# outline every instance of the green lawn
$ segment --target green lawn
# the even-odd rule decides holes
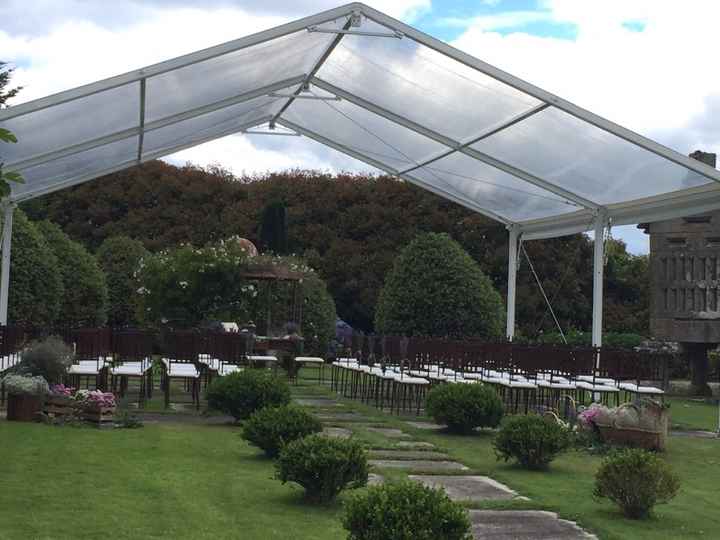
[[[671,418],[671,423],[675,429],[717,431],[718,427],[718,417],[719,412],[717,404],[710,404],[701,400],[686,398],[669,398]]]
[[[259,456],[257,450],[247,446],[232,427],[180,425],[146,425],[143,429],[102,431],[94,429],[63,428],[0,421],[0,540],[109,538],[122,539],[168,538],[177,539],[335,539],[344,537],[339,521],[340,505],[320,508],[302,503],[300,490],[273,480],[273,463]]]
[[[274,480],[272,463],[239,438],[237,427],[182,424],[148,424],[140,430],[100,430],[0,422],[0,540],[33,539],[133,538],[212,539],[239,538],[244,540],[287,539],[327,540],[346,538],[340,524],[341,502],[325,508],[303,503],[300,489]],[[412,428],[396,417],[379,414],[374,408],[346,402],[349,407],[389,426],[399,427],[417,439],[431,442],[479,474],[485,474],[509,485],[532,501],[479,506],[553,510],[576,521],[603,539],[720,538],[720,441],[673,437],[666,456],[682,479],[682,491],[671,504],[657,507],[656,516],[646,522],[625,520],[611,504],[592,500],[593,475],[601,458],[575,451],[555,461],[547,473],[528,472],[494,460],[490,434],[462,437]],[[672,421],[691,428],[713,429],[715,408],[696,402],[672,400]],[[355,426],[358,437],[373,447],[391,447],[395,442]],[[297,395],[329,395],[329,390],[304,383],[292,388]],[[401,471],[382,472],[390,480],[405,476]]]

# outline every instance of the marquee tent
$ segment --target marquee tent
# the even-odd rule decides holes
[[[13,131],[20,143],[2,146],[5,168],[21,172],[27,182],[15,186],[5,203],[0,288],[0,323],[6,324],[13,206],[20,202],[78,184],[227,135],[257,131],[300,134],[505,224],[509,232],[508,338],[514,334],[517,257],[519,239],[547,238],[590,230],[601,240],[608,225],[647,222],[720,209],[719,172],[481,61],[361,3],[353,3],[227,43],[0,111],[0,126]],[[596,241],[594,256],[593,342],[601,345],[603,257],[603,241]]]

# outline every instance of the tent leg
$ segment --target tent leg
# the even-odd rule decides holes
[[[16,206],[12,204],[5,204],[4,209],[1,246],[0,287],[0,325],[6,326],[8,321],[8,306],[9,284],[11,256],[12,227],[13,223],[13,213]]]
[[[515,330],[516,291],[518,260],[518,247],[519,233],[516,226],[511,226],[509,229],[509,245],[508,268],[507,310],[506,325],[506,336],[508,341],[513,341]]]
[[[605,216],[599,215],[595,222],[594,233],[595,231],[594,251],[593,274],[593,304],[592,327],[592,344],[594,348],[600,348],[602,345],[602,339],[603,295],[604,265],[604,234],[606,222]],[[596,368],[599,368],[599,356],[598,354]]]

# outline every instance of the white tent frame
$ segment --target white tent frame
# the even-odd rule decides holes
[[[602,345],[602,319],[604,236],[607,226],[661,220],[700,213],[720,208],[720,172],[507,73],[361,3],[352,3],[230,42],[0,111],[0,122],[56,105],[80,99],[134,82],[140,82],[138,126],[89,141],[73,145],[25,160],[7,164],[8,168],[20,169],[45,163],[113,142],[137,136],[138,146],[136,159],[117,163],[101,171],[22,192],[5,200],[0,275],[0,324],[7,324],[7,312],[12,224],[12,209],[17,203],[40,196],[231,134],[242,132],[266,123],[281,125],[386,172],[503,223],[509,232],[508,294],[507,301],[507,338],[513,340],[515,328],[515,305],[519,240],[548,238],[586,231],[590,224],[595,232],[593,296],[593,346]],[[538,100],[539,105],[467,141],[457,141],[319,78],[318,72],[344,37],[352,34],[375,36],[379,39],[402,39],[406,36],[418,43]],[[601,205],[570,190],[471,148],[476,143],[551,107],[555,108],[710,180],[701,186],[608,205]],[[145,122],[146,79],[298,32],[303,30],[337,34],[308,73],[151,122]],[[446,149],[434,157],[403,170],[396,170],[367,155],[284,118],[283,114],[310,84],[407,129],[441,144]],[[455,153],[460,153],[573,203],[581,209],[572,213],[516,223],[461,193],[417,179],[411,172]],[[277,114],[201,139],[152,153],[143,153],[144,135],[148,132],[259,97],[288,90],[287,101]],[[387,33],[365,31],[360,28],[363,17],[391,30]],[[317,28],[322,24],[345,19],[345,24],[338,30]]]

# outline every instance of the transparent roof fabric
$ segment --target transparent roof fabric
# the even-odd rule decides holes
[[[627,220],[661,216],[664,208],[687,211],[720,203],[720,174],[689,159],[448,46],[369,7],[357,3],[341,7],[250,36],[103,81],[0,111],[0,127],[13,131],[21,142],[0,147],[4,167],[23,173],[27,183],[12,186],[12,199],[19,201],[39,195],[262,124],[292,126],[306,136],[508,224],[517,224],[523,231],[542,230],[549,236],[586,228],[588,219],[600,212]]]

